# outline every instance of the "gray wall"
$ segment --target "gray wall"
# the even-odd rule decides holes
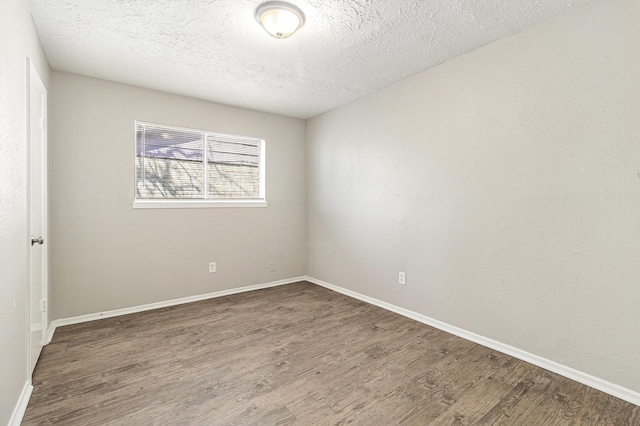
[[[57,319],[213,292],[304,275],[306,262],[305,121],[237,108],[61,72],[52,73],[52,93],[50,114],[51,260],[51,277],[53,317]],[[266,138],[267,208],[143,209],[132,209],[134,185],[134,120],[138,120],[257,137]],[[207,264],[216,260],[218,273],[209,274]],[[269,272],[268,265],[276,262],[276,272]]]
[[[26,196],[26,55],[33,57],[50,91],[50,282],[52,318],[63,318],[299,276],[309,275],[418,312],[640,391],[640,344],[635,337],[640,326],[640,219],[640,119],[640,52],[636,47],[640,4],[631,0],[597,1],[554,20],[461,57],[308,122],[305,149],[305,121],[240,109],[55,71],[49,85],[49,69],[23,0],[8,0],[0,12],[0,86],[0,425],[7,421],[27,378],[28,310]],[[134,167],[133,123],[135,119],[267,138],[267,208],[162,210],[132,210]],[[407,287],[397,285],[397,271],[407,271]],[[207,262],[218,261],[218,274],[207,274]],[[277,272],[267,272],[270,262],[277,263]]]
[[[27,56],[32,58],[46,86],[49,84],[49,66],[38,41],[30,15],[23,0],[3,0],[0,6],[0,239],[0,424],[7,424],[21,391],[28,379],[28,287],[27,252],[28,248],[27,207]]]
[[[640,48],[640,1],[596,1],[559,18],[480,49],[307,122],[308,275],[417,312],[569,366],[640,392],[640,177]],[[406,271],[407,286],[398,285],[398,271]]]

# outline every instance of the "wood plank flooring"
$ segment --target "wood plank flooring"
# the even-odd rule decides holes
[[[56,330],[52,343],[45,347],[34,373],[34,390],[22,424],[109,425],[347,425],[469,425],[473,424],[542,425],[640,425],[639,407],[516,359],[382,309],[305,282],[60,328]]]

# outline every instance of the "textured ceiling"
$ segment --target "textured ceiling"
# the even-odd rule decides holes
[[[268,35],[255,21],[254,13],[261,0],[28,0],[42,45],[52,67],[56,69],[248,108],[303,118],[314,116],[493,41],[516,33],[591,0],[290,0],[306,13],[306,24],[289,39],[277,39]]]

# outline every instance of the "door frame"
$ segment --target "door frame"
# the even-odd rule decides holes
[[[27,88],[26,92],[27,102],[26,119],[27,142],[27,242],[32,234],[31,216],[32,212],[31,199],[31,187],[32,183],[31,172],[33,167],[32,160],[32,146],[36,143],[41,144],[42,162],[41,186],[42,192],[41,204],[43,221],[42,226],[42,235],[46,243],[41,246],[42,263],[41,267],[42,279],[41,299],[36,306],[41,306],[42,342],[42,347],[48,343],[48,329],[49,325],[48,316],[49,307],[48,294],[48,247],[49,243],[48,226],[48,173],[47,168],[48,156],[47,152],[48,138],[48,104],[48,92],[31,58],[27,57]],[[32,140],[31,129],[32,120],[31,113],[31,86],[32,82],[43,95],[43,107],[42,138],[38,141]],[[31,346],[31,315],[32,311],[31,272],[31,257],[32,247],[29,241],[27,247],[27,271],[28,301],[28,313],[27,366],[29,380],[31,380],[32,373],[31,368],[32,361]],[[40,302],[44,301],[44,311]]]

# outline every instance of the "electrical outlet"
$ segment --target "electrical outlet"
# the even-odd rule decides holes
[[[274,272],[276,271],[276,267],[275,263],[269,263],[269,272]]]
[[[405,272],[399,272],[399,277],[398,281],[400,285],[406,285],[406,279]]]
[[[209,273],[213,273],[217,272],[217,269],[216,262],[210,262],[209,265]]]

